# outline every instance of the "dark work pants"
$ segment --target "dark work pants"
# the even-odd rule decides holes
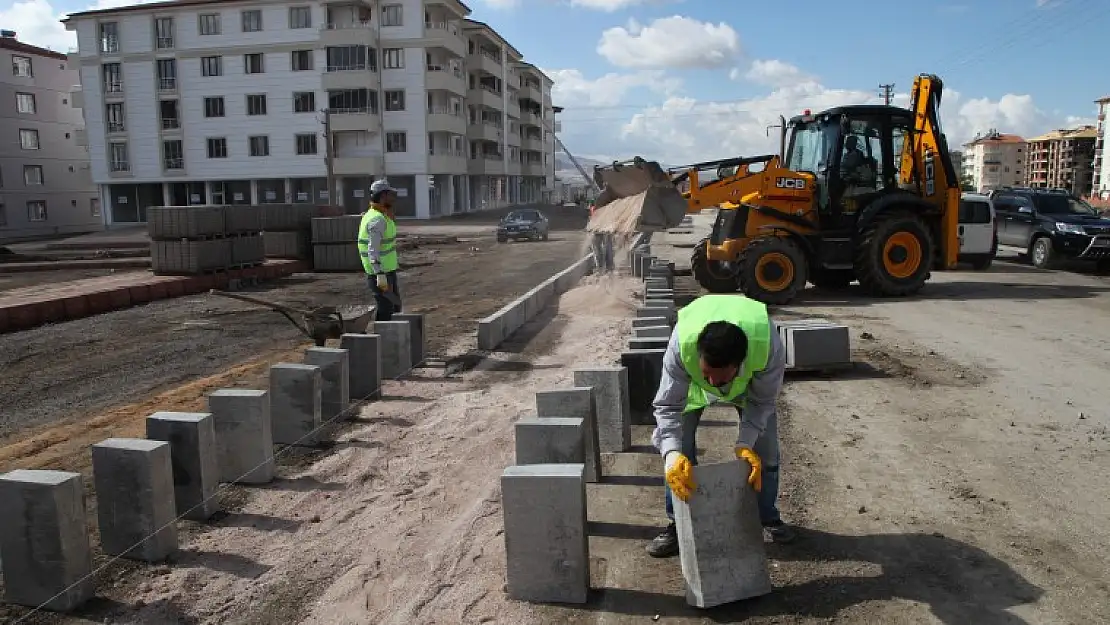
[[[381,293],[377,286],[376,275],[370,275],[367,276],[370,289],[374,295],[377,307],[375,321],[390,321],[393,314],[402,312],[400,293],[398,289],[397,273],[393,271],[386,273],[387,279],[391,293],[396,298],[397,302],[395,303]]]

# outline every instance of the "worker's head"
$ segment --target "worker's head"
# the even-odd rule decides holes
[[[845,140],[845,150],[848,151],[857,150],[859,140],[857,136],[853,135],[849,135]]]
[[[380,179],[373,182],[370,188],[370,198],[371,202],[387,207],[392,207],[393,201],[396,197],[396,190],[390,185],[388,181],[384,179]]]
[[[701,372],[706,381],[717,388],[733,382],[746,355],[748,342],[745,334],[737,325],[723,321],[716,321],[707,325],[698,336],[697,347]]]

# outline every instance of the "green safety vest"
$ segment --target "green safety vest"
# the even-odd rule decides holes
[[[396,232],[396,223],[371,205],[362,217],[359,228],[359,233],[357,241],[359,253],[365,272],[370,275],[375,275],[369,252],[369,242],[367,227],[373,220],[382,219],[386,222],[385,231],[380,242],[379,257],[382,271],[386,273],[398,270],[398,259],[395,246]]]
[[[700,297],[679,311],[676,331],[678,338],[680,359],[691,380],[684,412],[690,412],[704,408],[710,403],[706,393],[719,397],[721,401],[730,402],[742,395],[754,374],[765,369],[769,358],[771,333],[770,318],[765,304],[746,297],[726,294],[713,294]],[[739,326],[747,336],[748,345],[741,371],[724,392],[712,386],[702,375],[697,348],[697,340],[704,327],[715,321],[725,321]]]

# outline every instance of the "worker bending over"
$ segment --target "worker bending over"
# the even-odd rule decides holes
[[[740,295],[704,295],[681,309],[664,356],[661,383],[654,401],[656,425],[651,441],[664,457],[666,485],[666,513],[670,521],[667,529],[650,543],[647,550],[652,557],[669,557],[679,554],[672,496],[688,501],[695,491],[691,467],[697,464],[695,434],[703,412],[709,403],[707,393],[735,406],[740,416],[739,436],[734,450],[737,457],[751,463],[749,482],[757,492],[759,514],[767,539],[782,543],[792,541],[795,532],[781,520],[777,505],[779,470],[776,400],[781,390],[785,366],[784,348],[764,304]]]
[[[389,321],[394,313],[401,313],[402,306],[397,282],[398,260],[396,248],[396,225],[393,204],[397,196],[396,191],[385,179],[374,181],[370,188],[370,207],[362,217],[359,230],[358,248],[362,263],[377,304],[376,321]]]

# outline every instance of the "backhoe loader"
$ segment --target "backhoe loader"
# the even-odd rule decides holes
[[[959,251],[958,224],[959,183],[938,118],[944,83],[936,75],[922,74],[915,78],[909,109],[885,105],[840,106],[814,114],[809,111],[790,119],[782,128],[783,159],[769,159],[765,168],[738,181],[748,192],[719,211],[711,235],[694,250],[692,265],[703,286],[712,292],[739,292],[769,304],[788,304],[809,281],[819,288],[841,288],[857,280],[866,291],[876,296],[903,296],[919,292],[933,269],[954,269]],[[652,229],[672,228],[681,220],[673,195],[664,194],[657,178],[653,177],[656,199],[666,200],[666,208],[652,203],[641,185],[632,184],[617,170],[608,170],[607,176],[595,168],[595,179],[604,179],[611,191],[607,202],[639,195],[639,207]],[[673,190],[689,212],[699,212],[703,206],[691,206],[696,185],[692,185],[689,198]]]

